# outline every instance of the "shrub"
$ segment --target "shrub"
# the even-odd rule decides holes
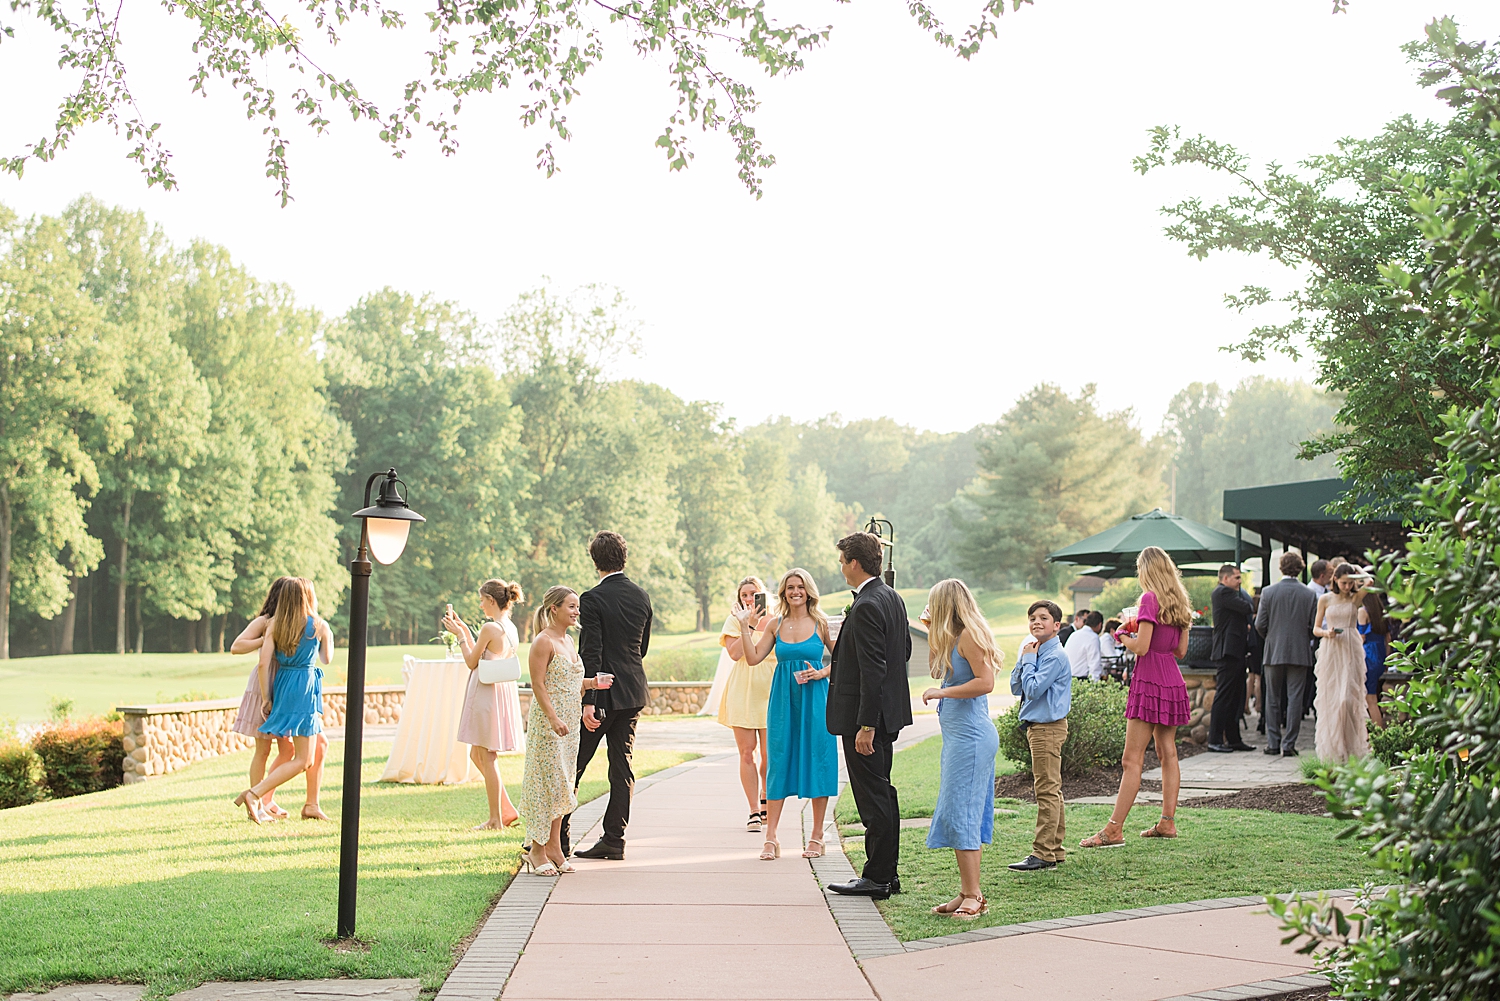
[[[1107,619],[1118,616],[1122,609],[1136,604],[1142,593],[1142,588],[1136,578],[1130,577],[1109,581],[1096,599],[1091,604],[1091,608],[1098,611]]]
[[[1416,720],[1390,722],[1383,729],[1369,725],[1369,736],[1372,753],[1389,767],[1401,764],[1422,738]]]
[[[65,722],[39,732],[32,741],[32,749],[40,759],[44,772],[47,791],[54,799],[94,792],[122,784],[123,735],[121,724],[100,719]]]
[[[713,681],[721,650],[717,648],[702,650],[685,649],[668,650],[650,654],[643,665],[649,681]]]
[[[0,743],[0,809],[22,806],[47,798],[42,764],[36,753],[28,746],[15,742]]]
[[[1127,687],[1112,680],[1097,682],[1075,679],[1072,684],[1072,701],[1068,717],[1069,733],[1062,750],[1062,771],[1065,776],[1079,775],[1099,766],[1113,764],[1120,760],[1125,746]],[[1031,768],[1030,748],[1019,720],[1019,702],[996,721],[1001,753],[1027,770]]]

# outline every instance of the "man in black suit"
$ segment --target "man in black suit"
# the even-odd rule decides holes
[[[1216,686],[1211,711],[1207,750],[1223,753],[1254,750],[1240,737],[1240,722],[1244,708],[1246,688],[1246,659],[1249,625],[1253,610],[1251,599],[1240,589],[1242,574],[1237,566],[1225,564],[1218,571],[1218,584],[1212,592],[1213,640],[1211,655],[1217,669]]]
[[[828,732],[842,738],[849,785],[865,829],[866,862],[860,879],[828,887],[834,892],[883,899],[900,890],[897,869],[901,820],[897,792],[890,782],[893,744],[901,728],[912,723],[907,667],[912,648],[904,600],[879,578],[882,552],[878,536],[858,531],[837,542],[841,572],[855,593],[834,647],[826,716]]]
[[[574,853],[577,858],[623,860],[633,786],[632,751],[639,713],[650,702],[643,660],[648,651],[654,610],[646,592],[624,575],[627,552],[625,540],[615,532],[597,532],[588,547],[599,576],[598,585],[580,595],[580,655],[588,678],[604,672],[615,676],[611,688],[602,691],[590,690],[584,693],[575,790],[603,738],[607,740],[610,793],[603,821],[603,833],[594,846]],[[569,816],[562,821],[561,840],[565,856],[570,848]]]

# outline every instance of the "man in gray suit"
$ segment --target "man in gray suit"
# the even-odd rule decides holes
[[[1262,669],[1265,698],[1266,754],[1298,755],[1295,746],[1304,712],[1310,674],[1313,663],[1312,634],[1318,601],[1316,593],[1296,578],[1304,568],[1304,561],[1296,552],[1285,552],[1278,564],[1284,579],[1262,591],[1255,622],[1256,630],[1265,640]]]

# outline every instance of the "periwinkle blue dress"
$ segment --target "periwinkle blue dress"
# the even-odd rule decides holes
[[[290,656],[275,651],[278,665],[273,682],[271,714],[259,728],[260,733],[276,736],[312,736],[322,732],[322,668],[315,663],[320,644],[316,631],[316,619],[308,615],[300,644]],[[268,633],[266,642],[272,641]]]
[[[798,671],[821,668],[825,646],[817,631],[804,641],[792,643],[785,642],[778,631],[775,644],[777,662],[771,685],[767,715],[767,770],[766,793],[768,801],[793,797],[808,799],[833,796],[838,794],[838,764],[836,739],[826,729],[826,707],[830,683],[826,677],[799,685],[793,674]]]
[[[951,848],[961,850],[977,850],[992,841],[994,818],[995,757],[998,751],[998,733],[989,716],[987,695],[970,698],[945,698],[938,701],[938,713],[943,739],[940,761],[940,785],[926,843],[928,848]],[[966,683],[975,678],[970,663],[955,649],[951,654],[952,670],[940,687],[947,688]]]

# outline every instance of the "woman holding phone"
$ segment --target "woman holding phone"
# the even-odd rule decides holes
[[[823,829],[829,797],[838,794],[837,741],[827,730],[826,713],[829,669],[822,664],[825,651],[830,647],[828,619],[818,607],[819,597],[813,576],[804,569],[794,568],[783,574],[777,589],[777,615],[758,638],[752,637],[745,659],[751,667],[762,663],[774,644],[777,661],[771,683],[767,716],[767,817],[761,859],[769,861],[781,857],[777,831],[785,798],[792,796],[812,801],[814,837],[809,839],[803,858],[815,858],[824,855]],[[735,614],[748,634],[754,607],[737,609]]]
[[[1365,675],[1366,671],[1363,640],[1358,627],[1368,623],[1368,614],[1364,606],[1365,589],[1372,578],[1357,565],[1345,563],[1336,568],[1331,588],[1319,597],[1313,633],[1321,639],[1316,656],[1315,672],[1317,694],[1314,702],[1317,724],[1315,751],[1321,762],[1339,762],[1368,755],[1370,750],[1366,725]]]
[[[759,833],[766,821],[767,729],[767,712],[772,681],[773,665],[750,664],[745,657],[750,644],[746,639],[767,623],[765,583],[753,574],[741,580],[737,586],[735,607],[725,620],[719,639],[727,658],[733,661],[720,699],[717,719],[720,724],[732,729],[739,754],[739,775],[749,809],[746,831]],[[750,617],[742,623],[737,613],[750,610]]]

